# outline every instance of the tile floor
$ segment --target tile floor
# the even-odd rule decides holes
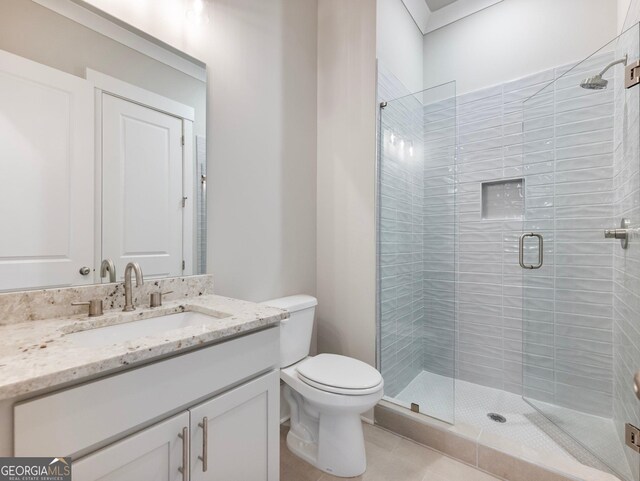
[[[367,471],[363,475],[351,480],[382,481],[499,481],[495,477],[459,462],[435,451],[381,429],[365,423],[364,428],[368,465]],[[281,425],[281,466],[280,481],[324,481],[345,479],[332,476],[313,467],[290,452],[286,445],[286,435],[289,429],[288,425]]]
[[[455,408],[454,404],[454,385],[450,378],[423,371],[391,401],[407,406],[412,402],[420,404],[420,411],[433,417],[452,423],[455,414],[455,423],[473,426],[487,432],[520,442],[535,450],[574,458],[589,466],[616,474],[624,479],[631,479],[631,474],[623,451],[623,447],[610,420],[584,415],[568,409],[560,409],[538,402],[538,409],[542,409],[549,415],[553,414],[559,424],[565,425],[563,431],[518,395],[501,390],[459,380],[455,380]],[[602,460],[596,458],[588,451],[580,447],[567,433],[573,434],[579,439],[588,440],[590,448],[601,456]],[[508,421],[503,424],[492,421],[486,416],[490,411],[504,415]],[[579,426],[586,426],[589,432],[579,432]],[[602,461],[607,460],[606,466]]]

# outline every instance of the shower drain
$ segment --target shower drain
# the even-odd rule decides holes
[[[499,414],[495,413],[488,413],[487,415],[492,421],[500,423],[504,423],[508,420],[505,417]]]

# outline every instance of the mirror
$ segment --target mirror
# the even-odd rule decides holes
[[[0,291],[77,285],[121,281],[127,262],[139,262],[146,279],[206,273],[206,66],[195,59],[101,13],[71,2],[3,0],[0,5],[0,220],[4,232],[0,238]]]

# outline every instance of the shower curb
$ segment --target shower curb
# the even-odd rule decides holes
[[[507,442],[502,438],[491,439],[483,436],[479,430],[475,431],[447,424],[424,415],[415,413],[386,401],[381,401],[374,409],[374,421],[375,425],[435,450],[496,477],[509,481],[620,481],[615,476],[584,465],[578,462],[560,458],[552,453],[538,453],[515,442]]]

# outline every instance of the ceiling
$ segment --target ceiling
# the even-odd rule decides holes
[[[505,0],[402,0],[407,9],[423,34],[429,33],[504,1]]]
[[[431,12],[433,12],[438,10],[444,7],[456,2],[458,0],[425,0],[425,1]]]

